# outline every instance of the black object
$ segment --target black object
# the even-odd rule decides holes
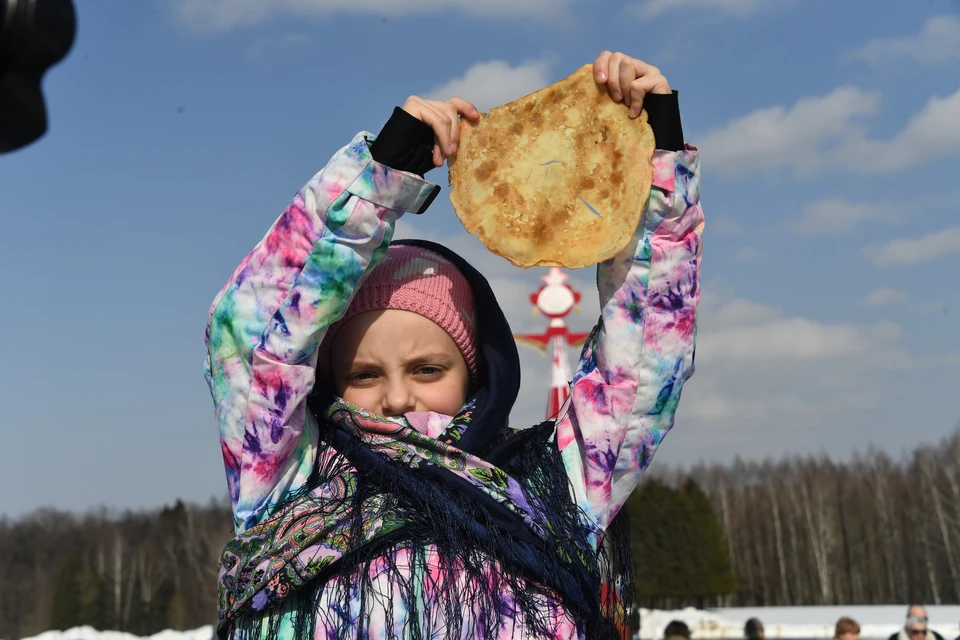
[[[433,162],[434,134],[432,128],[399,107],[395,107],[393,113],[369,149],[372,157],[378,162],[396,170],[407,171],[423,176],[429,171],[436,168]]]
[[[76,32],[76,14],[72,0],[0,0],[0,153],[12,151],[32,143],[45,133],[47,126],[46,110],[41,85],[42,76],[52,66],[64,58],[72,46]]]
[[[643,100],[643,108],[647,111],[648,121],[654,134],[656,147],[658,149],[669,151],[682,151],[685,147],[678,98],[678,93],[675,89],[669,94],[647,94]]]

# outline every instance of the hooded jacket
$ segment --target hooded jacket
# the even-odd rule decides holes
[[[435,186],[416,175],[388,168],[371,158],[369,146],[374,136],[362,132],[307,183],[253,251],[245,258],[213,303],[208,324],[206,376],[214,401],[236,530],[239,536],[256,527],[308,485],[324,451],[321,424],[307,402],[315,390],[317,349],[326,329],[344,313],[365,274],[374,267],[391,240],[395,223],[404,212],[420,212],[436,193]],[[570,398],[550,430],[590,542],[596,548],[672,424],[683,383],[692,374],[703,216],[699,206],[698,153],[689,146],[681,152],[655,152],[653,189],[634,239],[621,254],[597,267],[602,317],[585,346],[570,388]],[[442,603],[442,586],[423,578],[437,558],[428,548],[422,566],[399,553],[382,557],[382,564],[398,570],[411,582],[424,584],[416,604],[396,611],[390,584],[377,584],[371,592],[350,594],[347,606],[318,594],[316,638],[331,637],[362,616],[364,638],[408,637],[411,628],[428,629]],[[506,422],[519,388],[519,362],[508,324],[492,296],[479,295],[481,345],[486,365],[486,402],[482,405],[490,420]],[[539,617],[551,620],[552,638],[583,638],[584,626],[548,589],[536,605]],[[462,628],[461,637],[527,638],[527,626],[512,621],[497,628]],[[492,452],[496,435],[467,429],[458,445],[465,451]],[[277,621],[268,633],[276,638],[296,635],[292,623]],[[495,560],[488,570],[498,572]]]

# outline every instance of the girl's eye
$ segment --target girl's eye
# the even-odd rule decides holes
[[[366,382],[373,380],[375,376],[372,373],[362,372],[360,373],[351,374],[350,379],[351,382],[359,383]]]
[[[429,366],[425,366],[418,369],[418,374],[429,377],[435,377],[442,372],[439,367]]]

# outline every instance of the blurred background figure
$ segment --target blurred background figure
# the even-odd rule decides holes
[[[848,617],[842,617],[837,621],[835,629],[834,640],[860,640],[860,626],[856,621]]]
[[[910,605],[904,626],[900,631],[891,635],[889,640],[943,640],[943,637],[938,633],[929,629],[928,624],[928,617],[926,609],[921,605]]]
[[[691,636],[691,632],[686,623],[678,620],[672,620],[666,627],[664,631],[664,640],[690,640]]]
[[[757,618],[751,618],[746,621],[744,629],[744,634],[745,640],[765,640],[765,636],[764,627],[761,621]]]

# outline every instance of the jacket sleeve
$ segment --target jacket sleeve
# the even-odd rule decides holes
[[[569,401],[557,424],[557,441],[573,485],[576,500],[600,531],[607,528],[635,487],[673,421],[683,384],[693,373],[703,217],[699,202],[699,165],[697,149],[688,145],[682,152],[655,151],[654,176],[650,197],[635,236],[623,252],[598,267],[598,285],[601,307],[601,319],[585,345],[571,385]]]
[[[312,470],[318,437],[316,421],[306,407],[306,398],[314,386],[318,347],[327,328],[344,313],[364,275],[383,257],[392,237],[395,221],[406,211],[419,212],[429,200],[435,186],[412,174],[394,170],[371,159],[368,145],[371,135],[362,133],[335,155],[299,192],[258,245],[246,256],[212,304],[206,335],[207,351],[205,375],[213,398],[236,530],[240,533],[256,523],[290,491],[302,486]]]

